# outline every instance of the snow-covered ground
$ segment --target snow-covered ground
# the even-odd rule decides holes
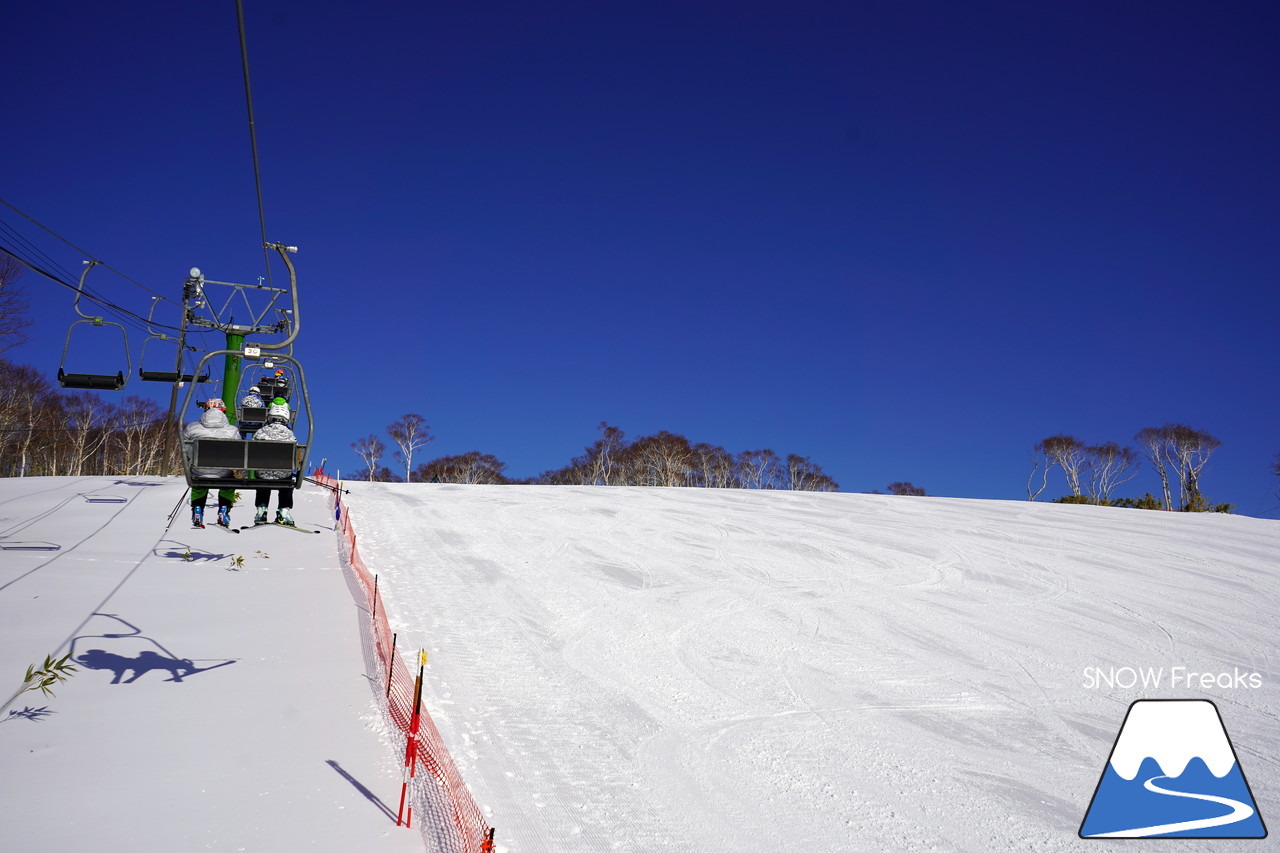
[[[1223,716],[1265,821],[1280,805],[1280,724],[1277,677],[1279,523],[1251,518],[1006,502],[860,495],[673,489],[354,484],[349,502],[365,560],[380,575],[391,621],[405,647],[430,649],[428,705],[505,848],[520,853],[596,853],[600,851],[1044,851],[1096,849],[1076,835],[1130,702],[1143,697],[1211,698]],[[1159,688],[1096,687],[1098,673],[1115,667],[1127,685],[1131,668],[1164,667]],[[1232,673],[1232,687],[1186,687],[1187,673]],[[1176,851],[1258,842],[1163,841]],[[1259,687],[1237,685],[1234,672],[1258,674]]]
[[[327,528],[321,536],[270,528],[233,534],[214,529],[192,530],[185,507],[166,533],[166,518],[186,488],[179,478],[0,478],[0,703],[18,689],[27,666],[72,651],[81,669],[50,698],[28,691],[0,716],[0,850],[22,853],[187,853],[191,851],[366,851],[422,853],[419,833],[394,826],[400,786],[399,762],[386,742],[362,651],[358,609],[337,556],[332,518],[322,489],[300,490],[295,517],[305,525]],[[253,510],[238,507],[232,520],[247,525]]]
[[[1280,523],[1252,518],[933,498],[667,489],[349,484],[348,508],[402,650],[429,649],[425,703],[509,853],[628,851],[1047,851],[1097,849],[1076,835],[1130,702],[1142,698],[1210,698],[1217,704],[1264,821],[1280,807],[1280,725],[1275,648]],[[58,551],[0,550],[0,669],[16,687],[27,664],[70,650],[93,661],[50,699],[27,693],[0,720],[0,849],[22,851],[421,851],[421,835],[394,827],[399,760],[379,715],[360,639],[360,611],[342,573],[323,491],[299,491],[299,522],[325,530],[319,537],[271,529],[235,534],[162,527],[183,486],[174,479],[40,478],[0,481],[0,545],[58,546]],[[1268,849],[1268,841],[1162,841],[1168,850]],[[1100,680],[1116,671],[1122,683],[1139,673],[1159,683],[1124,687]],[[171,681],[172,660],[189,659],[196,670]]]

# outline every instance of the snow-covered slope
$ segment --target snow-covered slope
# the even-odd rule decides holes
[[[1076,835],[1130,702],[1142,698],[1206,698],[1215,701],[1265,820],[1280,806],[1280,735],[1275,648],[1280,522],[1021,503],[876,496],[692,490],[351,484],[347,503],[403,653],[430,650],[425,701],[507,852],[532,853],[619,851],[1049,851],[1098,849]],[[50,700],[28,693],[0,723],[0,849],[27,851],[421,851],[421,836],[394,828],[399,762],[375,712],[358,630],[360,614],[343,579],[323,492],[304,488],[296,516],[326,535],[277,532],[161,531],[183,488],[176,480],[0,479],[0,544],[57,545],[58,551],[0,550],[0,668],[15,686],[25,666],[53,651],[101,652]],[[1169,850],[1271,849],[1266,842],[1168,841]],[[166,661],[191,659],[179,682]]]
[[[270,528],[233,535],[216,529],[192,530],[185,508],[165,533],[166,516],[184,494],[181,479],[0,478],[0,703],[19,688],[25,668],[48,655],[72,652],[81,669],[50,698],[28,691],[0,717],[0,849],[17,853],[186,853],[190,851],[374,851],[422,853],[419,833],[397,828],[385,808],[395,809],[400,786],[396,758],[374,729],[380,728],[361,647],[357,608],[338,561],[330,513],[321,490],[300,490],[296,515],[300,523],[328,527],[323,536]],[[253,510],[241,507],[232,518],[249,524]]]
[[[365,559],[379,575],[402,647],[430,649],[428,703],[506,849],[527,853],[625,851],[1089,850],[1076,835],[1130,702],[1140,698],[1212,698],[1220,707],[1264,816],[1275,811],[1280,788],[1275,639],[1280,633],[1276,587],[1280,523],[1249,518],[972,500],[698,490],[354,484],[349,501]],[[1257,673],[1258,687],[1191,687],[1186,673]],[[1128,676],[1147,666],[1164,670],[1148,689]]]

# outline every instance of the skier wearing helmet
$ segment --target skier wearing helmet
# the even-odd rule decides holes
[[[275,397],[267,409],[266,424],[254,433],[254,440],[290,442],[296,443],[296,435],[289,426],[291,415],[287,401],[281,397]],[[257,489],[255,497],[255,525],[268,523],[269,504],[271,491],[279,492],[278,505],[275,523],[290,526],[294,526],[291,510],[293,506],[293,491],[290,487],[283,489]],[[280,480],[292,478],[295,472],[291,470],[258,470],[255,477],[265,480]]]
[[[259,387],[255,385],[249,388],[247,392],[240,398],[238,410],[240,414],[238,426],[245,438],[250,438],[255,430],[261,426],[261,416],[257,414],[257,410],[262,409],[266,406]]]
[[[224,401],[214,398],[201,405],[205,410],[198,420],[187,424],[183,433],[183,441],[190,443],[199,438],[234,439],[241,438],[238,429],[227,420]],[[191,491],[192,522],[194,527],[204,528],[203,514],[209,489],[193,487]],[[236,492],[231,489],[218,489],[218,526],[230,527],[230,510],[234,503]],[[205,468],[192,468],[192,478],[206,478],[215,479],[229,477],[232,473],[227,469]]]

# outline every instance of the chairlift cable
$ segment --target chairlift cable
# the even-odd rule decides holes
[[[66,239],[21,210],[2,198],[0,198],[0,203],[14,211],[85,257],[94,257],[94,255],[76,246]],[[153,295],[167,301],[173,301],[118,271],[105,263],[100,264],[107,270]]]
[[[75,277],[73,273],[64,267],[51,256],[33,243],[5,221],[0,218],[0,232],[4,233],[4,238],[11,248],[11,254],[18,255],[21,261],[26,254],[33,256],[48,266],[58,270],[69,279]]]
[[[137,329],[144,329],[146,324],[145,318],[124,308],[89,290],[80,291],[84,298],[96,303],[108,312]],[[5,247],[0,245],[0,251],[18,260],[34,272],[54,282],[71,290],[78,290],[77,285],[71,283]],[[156,327],[175,330],[179,327],[166,324],[154,323]]]
[[[260,166],[256,134],[250,77],[245,24],[242,0],[236,0],[236,7],[245,89],[245,94],[258,210],[261,234],[268,285],[272,284],[270,259],[266,229]]]

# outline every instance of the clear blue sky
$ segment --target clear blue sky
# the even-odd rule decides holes
[[[349,472],[359,466],[349,444],[409,412],[423,413],[437,437],[422,459],[476,449],[498,455],[518,477],[561,465],[594,439],[601,419],[637,436],[665,428],[736,451],[766,447],[810,456],[850,492],[908,479],[937,495],[1022,499],[1031,445],[1054,432],[1125,443],[1142,427],[1183,421],[1223,440],[1202,481],[1207,494],[1251,514],[1280,515],[1271,462],[1280,447],[1276,386],[1280,199],[1280,57],[1275,3],[895,3],[521,2],[356,5],[247,0],[245,9],[269,239],[300,245],[301,342],[317,423],[316,457]],[[264,273],[233,1],[213,3],[19,4],[7,10],[0,196],[131,278],[175,298],[191,265],[217,280],[251,282]],[[72,306],[69,293],[28,274],[38,338],[9,357],[55,372]],[[83,258],[4,209],[0,217],[74,271]],[[98,271],[98,288],[143,314],[150,294]],[[1157,489],[1149,471],[1122,491]],[[133,382],[127,392],[167,393]]]

